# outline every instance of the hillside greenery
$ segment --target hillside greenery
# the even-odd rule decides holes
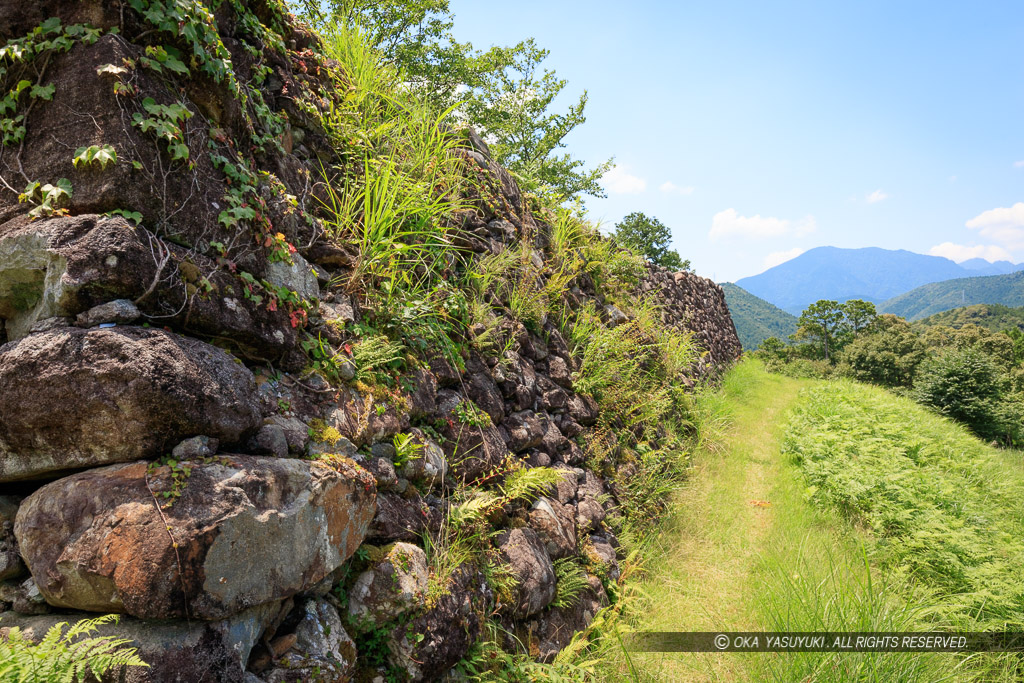
[[[995,304],[1011,307],[1024,307],[1024,271],[1000,275],[960,278],[927,284],[882,302],[878,307],[880,311],[900,316],[911,322],[917,321],[947,310],[977,304]]]
[[[891,314],[875,315],[873,305],[866,302],[850,302],[840,305],[833,301],[819,301],[803,313],[797,333],[790,338],[796,343],[788,345],[778,338],[765,339],[758,353],[772,369],[796,376],[811,377],[843,376],[895,389],[942,414],[960,421],[981,437],[1010,446],[1024,446],[1024,332],[1016,328],[993,332],[968,322],[957,328],[939,325],[913,327],[903,319]],[[851,318],[850,306],[856,306],[858,323]],[[826,351],[830,339],[832,354]]]
[[[786,339],[797,331],[797,320],[795,316],[752,294],[732,283],[721,284],[732,319],[744,350],[749,351],[757,350],[765,339],[772,337]]]
[[[992,332],[1000,332],[1013,329],[1024,331],[1024,307],[1013,308],[998,304],[975,304],[938,313],[919,320],[913,323],[913,327],[919,330],[930,327],[942,326],[958,329],[965,325],[972,324]]]

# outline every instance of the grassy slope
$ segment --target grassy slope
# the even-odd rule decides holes
[[[797,399],[800,388],[828,386],[766,374],[758,364],[747,361],[732,372],[715,399],[731,420],[721,450],[698,453],[691,485],[680,497],[677,515],[662,536],[663,554],[643,585],[648,597],[641,630],[860,630],[899,631],[922,629],[927,622],[928,593],[909,589],[904,574],[867,567],[867,558],[877,551],[869,532],[853,526],[829,506],[815,507],[806,497],[806,483],[795,459],[779,452],[787,414],[795,406],[805,404],[818,388]],[[633,654],[643,680],[680,680],[875,681],[1000,680],[991,661],[962,660],[953,655],[872,654],[753,654]],[[941,425],[934,438],[949,438],[947,431],[960,429],[878,389],[862,388],[896,402],[901,412],[912,412],[917,430]],[[1001,456],[1003,468],[1010,465],[1010,456]]]
[[[927,284],[888,300],[878,306],[879,312],[896,314],[912,322],[946,310],[973,304],[1000,304],[1008,306],[1024,306],[1024,271],[1009,274],[980,277],[962,278]]]
[[[973,324],[993,332],[1000,332],[1007,329],[1017,329],[1024,330],[1024,307],[1013,308],[996,304],[977,304],[941,312],[917,321],[916,326],[924,327],[939,326],[949,326],[957,329],[967,324]]]
[[[723,283],[722,286],[731,315],[744,350],[755,350],[766,338],[774,336],[784,340],[797,330],[796,317],[732,283]]]

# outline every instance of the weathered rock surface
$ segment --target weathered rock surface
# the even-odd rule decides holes
[[[14,528],[22,553],[48,602],[55,606],[102,612],[123,612],[142,618],[159,619],[186,617],[213,620],[227,617],[249,607],[285,598],[315,585],[347,559],[363,540],[375,510],[374,484],[365,471],[345,463],[310,462],[246,456],[219,456],[211,461],[187,463],[191,471],[175,483],[167,466],[148,474],[146,462],[98,468],[60,479],[39,489],[22,503]],[[158,511],[150,488],[159,499],[173,502],[168,508]]]
[[[556,579],[553,566],[547,550],[532,528],[518,528],[499,533],[495,540],[495,544],[504,560],[510,567],[517,580],[517,593],[515,603],[510,606],[512,617],[523,618],[536,613],[545,607],[554,599],[556,591]]]
[[[368,537],[371,541],[385,543],[397,540],[414,542],[421,540],[424,532],[428,530],[435,531],[439,528],[442,518],[440,510],[430,504],[414,490],[403,495],[393,492],[380,492],[377,498],[377,512],[369,528]]]
[[[437,397],[437,413],[439,417],[439,431],[445,440],[443,446],[447,460],[456,478],[468,481],[472,481],[489,472],[499,464],[508,452],[505,442],[498,430],[492,425],[469,424],[462,422],[457,412],[457,407],[467,399],[452,390],[440,390]]]
[[[54,317],[74,317],[118,299],[131,301],[142,315],[186,332],[232,341],[240,354],[256,359],[273,360],[291,351],[298,339],[285,310],[272,310],[242,295],[245,283],[211,259],[159,238],[142,227],[134,227],[122,218],[104,218],[94,214],[29,222],[21,217],[0,225],[0,316],[5,322],[9,341],[23,338],[37,322]],[[204,278],[212,291],[200,294]],[[123,322],[119,319],[101,320],[94,322]],[[84,318],[80,324],[87,327],[91,321]]]
[[[372,395],[363,395],[354,390],[346,389],[340,392],[338,404],[326,411],[325,420],[328,425],[338,430],[340,434],[358,446],[368,445],[389,438],[409,427],[409,415],[399,412],[394,405],[374,399]]]
[[[568,557],[575,554],[577,542],[576,533],[576,526],[572,505],[565,505],[555,500],[540,496],[533,505],[529,515],[530,525],[544,545],[552,559],[558,559]]]
[[[357,653],[355,644],[346,632],[336,609],[328,602],[322,599],[307,599],[299,607],[300,619],[293,633],[294,643],[289,650],[282,655],[274,667],[263,675],[262,680],[266,683],[341,683],[349,680],[356,664]]]
[[[402,468],[402,474],[405,478],[420,482],[428,487],[440,485],[444,480],[448,472],[448,465],[443,451],[437,443],[425,435],[421,430],[414,428],[409,431],[421,447],[417,456],[407,461]]]
[[[118,299],[95,306],[80,314],[76,317],[75,324],[80,327],[92,327],[102,325],[130,324],[140,319],[142,315],[137,306],[132,301],[125,299]]]
[[[189,436],[204,434],[227,444],[237,444],[259,425],[260,417],[253,374],[224,351],[197,340],[154,329],[119,327],[106,329],[61,328],[0,346],[0,482],[31,478],[66,469],[128,461],[161,455]]]
[[[111,680],[126,683],[245,683],[245,663],[254,645],[268,623],[278,611],[277,604],[272,603],[247,610],[229,619],[211,622],[195,621],[144,621],[127,617],[114,624],[102,626],[98,634],[129,639],[149,668],[131,667],[126,670],[125,677]],[[37,641],[57,623],[78,620],[68,615],[29,616],[11,612],[0,613],[0,638],[9,628],[19,627],[30,640]]]
[[[425,598],[428,585],[428,572],[425,553],[420,547],[411,544],[399,542],[383,549],[383,557],[359,575],[348,595],[348,621],[359,631],[372,630],[422,604]]]
[[[486,606],[494,599],[482,574],[472,568],[464,566],[456,570],[449,582],[447,593],[437,599],[435,604],[407,624],[399,625],[391,632],[388,643],[391,664],[406,672],[410,681],[435,681],[463,658],[482,633]]]

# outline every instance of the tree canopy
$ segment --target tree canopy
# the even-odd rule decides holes
[[[677,271],[690,269],[690,261],[682,259],[676,251],[669,249],[671,238],[671,230],[655,217],[649,217],[641,212],[633,212],[616,225],[613,236],[620,245],[628,247],[644,256],[654,264]]]

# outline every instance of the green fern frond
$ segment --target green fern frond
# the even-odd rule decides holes
[[[503,499],[507,502],[522,500],[531,502],[561,481],[566,475],[565,471],[547,467],[517,469],[508,474],[501,488]]]
[[[39,643],[35,644],[25,636],[20,628],[12,628],[5,639],[0,641],[0,680],[16,683],[72,683],[84,681],[89,673],[98,678],[116,669],[129,666],[149,667],[138,655],[137,648],[127,647],[133,642],[129,639],[98,636],[86,637],[97,632],[99,627],[118,622],[119,615],[107,615],[91,619],[82,620],[69,626],[68,622],[61,622],[50,628]]]
[[[556,595],[551,605],[557,608],[568,608],[577,604],[583,592],[589,586],[586,572],[571,558],[564,558],[553,562],[556,578]]]

